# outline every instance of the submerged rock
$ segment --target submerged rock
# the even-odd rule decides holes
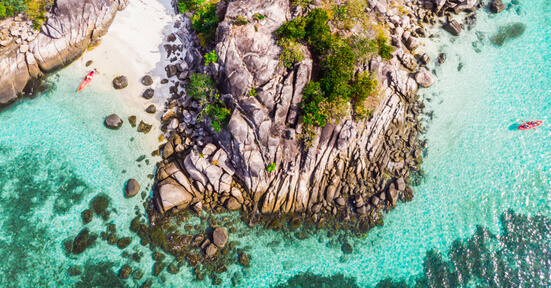
[[[501,46],[506,43],[508,39],[512,39],[520,37],[524,33],[526,29],[526,25],[523,23],[516,22],[518,23],[511,23],[500,27],[498,32],[490,38],[490,42],[496,46]]]
[[[344,254],[351,254],[353,251],[353,247],[347,242],[345,242],[342,246],[342,250]]]
[[[92,210],[88,209],[85,209],[81,214],[82,219],[84,224],[88,224],[93,218],[93,214]]]
[[[106,210],[110,203],[110,197],[104,194],[99,194],[91,200],[90,205],[91,209],[98,215],[100,215]]]
[[[128,118],[129,124],[130,122],[131,127],[134,127],[132,128],[136,127],[136,116],[132,115],[133,116],[129,116]]]
[[[239,255],[239,257],[238,261],[240,265],[246,268],[250,267],[250,264],[251,256],[248,254],[243,253]]]
[[[129,237],[123,237],[125,238],[120,238],[117,242],[117,247],[120,249],[124,249],[130,245],[132,241],[133,240]]]
[[[76,237],[73,242],[72,249],[73,250],[71,250],[73,254],[79,254],[85,251],[85,249],[95,241],[95,237],[91,236],[89,232],[88,228],[84,228]]]
[[[123,265],[119,272],[119,277],[122,279],[127,279],[130,275],[132,271],[132,269],[129,264],[124,264],[126,265]]]
[[[104,120],[104,124],[107,128],[116,130],[120,128],[120,127],[123,123],[122,119],[117,115],[115,114],[111,114]]]
[[[74,266],[70,266],[68,270],[68,275],[71,276],[78,276],[82,274],[82,270],[79,266],[73,265]]]
[[[118,90],[122,89],[128,86],[128,80],[126,76],[118,76],[113,79],[113,83],[112,83],[114,88]]]
[[[140,188],[140,186],[138,182],[134,179],[129,179],[131,180],[128,180],[125,186],[125,191],[124,196],[127,198],[133,197],[134,196],[139,192]]]
[[[141,269],[140,268],[136,269],[132,274],[132,277],[137,280],[141,280],[142,279],[144,275],[144,271]]]

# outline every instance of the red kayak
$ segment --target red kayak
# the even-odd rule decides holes
[[[540,120],[536,120],[538,121],[533,121],[527,122],[523,124],[518,127],[519,130],[525,130],[532,129],[542,124],[544,122]]]
[[[94,71],[90,71],[92,72],[88,73],[80,85],[77,91],[78,92],[80,92],[87,84],[91,82],[92,78],[94,75]]]

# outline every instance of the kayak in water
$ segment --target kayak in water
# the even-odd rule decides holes
[[[90,83],[95,73],[97,73],[99,74],[95,68],[94,70],[87,74],[84,79],[81,83],[77,91],[77,92],[81,92],[80,91],[85,88],[84,87]]]
[[[532,121],[523,123],[523,124],[518,127],[519,130],[525,130],[532,129],[542,124],[544,122],[540,120],[536,120],[538,121]]]

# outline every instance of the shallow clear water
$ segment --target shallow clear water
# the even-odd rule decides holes
[[[477,26],[453,41],[446,33],[435,39],[437,46],[427,48],[433,60],[441,50],[447,53],[446,63],[434,68],[439,80],[434,86],[420,92],[427,106],[425,120],[428,149],[423,166],[425,177],[421,185],[415,187],[416,196],[412,202],[400,205],[384,217],[385,226],[373,229],[365,239],[348,238],[354,249],[353,254],[343,255],[339,240],[316,234],[305,240],[260,228],[248,229],[239,223],[239,232],[229,236],[252,256],[251,268],[232,265],[223,277],[223,286],[264,287],[285,283],[288,278],[305,271],[326,276],[341,274],[361,286],[373,286],[388,277],[414,285],[418,277],[431,274],[443,281],[453,276],[433,270],[443,261],[460,262],[452,255],[460,249],[455,239],[473,239],[465,261],[475,261],[481,255],[517,255],[518,251],[495,252],[496,247],[525,247],[536,254],[548,256],[537,251],[549,241],[550,228],[546,220],[518,217],[499,219],[509,209],[521,214],[549,216],[551,133],[549,124],[551,108],[551,6],[547,0],[525,1],[496,16],[480,10]],[[2,192],[0,206],[0,250],[5,264],[0,269],[0,286],[26,287],[45,286],[94,286],[118,287],[123,285],[115,274],[126,262],[146,272],[142,281],[126,280],[129,286],[137,285],[151,277],[153,261],[149,252],[128,229],[129,223],[143,207],[140,196],[126,200],[122,194],[123,184],[130,178],[136,178],[146,194],[151,181],[146,175],[154,173],[155,158],[149,155],[156,147],[157,130],[145,136],[128,125],[127,117],[136,113],[107,84],[91,86],[81,94],[74,93],[74,84],[80,81],[82,64],[75,64],[50,79],[58,86],[54,93],[23,101],[0,113],[0,186]],[[80,255],[66,255],[62,242],[69,237],[74,238],[83,227],[80,213],[88,208],[90,200],[101,192],[111,197],[108,222],[116,225],[116,234],[120,237],[131,236],[133,240],[128,251],[144,254],[139,264],[128,260],[117,247],[100,240]],[[503,25],[513,22],[526,23],[526,31],[519,38],[510,40],[500,47],[493,46],[488,39]],[[165,272],[154,283],[167,286],[206,287],[211,281],[193,282],[190,269],[182,269],[176,276]],[[118,132],[103,127],[103,118],[112,113],[118,114],[126,121]],[[536,258],[525,257],[525,271],[509,277],[529,281],[537,263]],[[537,240],[511,237],[502,230],[502,223],[512,223],[521,235],[543,235]],[[520,120],[547,120],[542,126],[533,131],[519,131],[515,128]],[[88,227],[95,234],[105,230],[104,222],[95,214]],[[477,254],[472,251],[484,246],[479,241],[492,238],[493,252]],[[69,276],[67,272],[70,265],[80,265],[84,272],[80,277]],[[499,244],[483,230],[477,229],[479,224],[498,236]],[[141,155],[146,155],[149,163],[135,161]],[[521,230],[536,224],[539,230]],[[481,32],[483,40],[479,41],[476,32]]]

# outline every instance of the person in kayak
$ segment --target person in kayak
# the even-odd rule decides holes
[[[94,70],[90,73],[87,74],[85,78],[88,81],[90,81],[94,75],[95,73],[100,74],[98,70],[95,67]]]

